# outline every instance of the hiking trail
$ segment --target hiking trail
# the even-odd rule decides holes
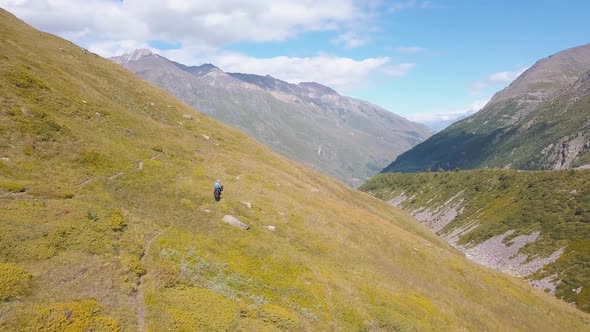
[[[143,289],[144,279],[148,273],[146,268],[146,273],[140,276],[137,286],[136,298],[137,320],[138,331],[143,332],[147,330],[146,327],[145,315],[146,309],[143,300]],[[151,238],[147,240],[140,256],[140,262],[145,268],[145,261],[148,253],[154,241],[163,233],[168,229],[164,229],[156,232]]]

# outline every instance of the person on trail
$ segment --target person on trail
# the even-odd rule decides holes
[[[223,185],[221,185],[220,180],[217,180],[214,185],[214,197],[216,202],[219,202],[221,198],[221,194],[223,190]]]

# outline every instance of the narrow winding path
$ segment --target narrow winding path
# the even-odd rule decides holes
[[[146,310],[143,299],[144,295],[143,287],[144,283],[144,279],[148,273],[146,269],[146,273],[141,276],[138,283],[135,301],[136,301],[138,331],[141,332],[147,331],[146,320]],[[145,266],[145,261],[148,253],[153,243],[166,229],[157,231],[145,244],[143,250],[140,257],[140,261],[143,266]]]
[[[119,170],[118,172],[107,178],[110,181],[114,180],[125,174],[124,170]],[[100,177],[94,177],[85,180],[78,184],[82,187],[85,186],[98,179]],[[140,171],[143,170],[144,166],[144,160],[141,160],[137,162],[137,166],[136,171]],[[151,157],[150,160],[154,160],[160,157],[163,153],[157,153],[157,154]]]

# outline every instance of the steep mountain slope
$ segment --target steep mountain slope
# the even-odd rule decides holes
[[[447,170],[456,168],[467,169],[489,167],[539,170],[544,169],[564,169],[590,164],[590,44],[563,51],[540,61],[526,71],[508,87],[497,93],[485,107],[473,116],[452,125],[411,150],[401,155],[383,171],[385,172],[414,172],[442,168]]]
[[[227,73],[210,64],[194,67],[190,67],[170,61],[147,50],[138,50],[133,53],[111,59],[148,81],[169,91],[182,100],[211,116],[246,132],[281,154],[312,166],[351,185],[356,186],[385,167],[393,158],[427,138],[431,133],[425,126],[414,123],[367,102],[339,95],[336,91],[316,83],[290,84],[268,76]]]
[[[5,11],[0,13],[0,144],[0,331],[42,330],[237,330],[260,331],[293,330],[549,330],[582,331],[590,325],[589,316],[519,281],[470,262],[404,212],[276,154],[245,135],[198,113],[166,92],[152,86],[113,63],[54,36],[36,31]],[[221,178],[226,188],[222,202],[214,205],[211,187],[216,178]],[[222,222],[224,215],[232,215],[251,227],[247,231]]]
[[[381,174],[363,185],[362,189],[403,208],[453,245],[461,249],[473,260],[507,273],[527,279],[535,286],[577,305],[581,310],[590,311],[590,202],[590,171],[584,170],[530,172],[507,170],[479,170],[474,171],[404,174]]]

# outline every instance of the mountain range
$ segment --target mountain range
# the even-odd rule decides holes
[[[509,168],[530,170],[561,169],[584,167],[590,163],[590,44],[565,50],[549,57],[540,60],[522,74],[506,88],[495,94],[488,104],[479,112],[448,127],[400,156],[386,168],[383,172],[417,172],[440,169]]]
[[[288,157],[305,163],[352,186],[358,186],[365,180],[381,170],[398,155],[429,137],[432,133],[426,126],[411,122],[376,105],[350,97],[342,96],[332,89],[314,82],[291,84],[269,76],[225,72],[213,65],[187,66],[169,60],[146,49],[142,49],[111,59],[149,82],[169,91],[180,99],[210,116],[245,132],[276,151]]]
[[[585,331],[590,325],[589,315],[530,286],[524,282],[474,263],[403,211],[274,152],[247,135],[202,114],[164,90],[151,85],[120,66],[60,38],[34,29],[0,8],[0,240],[0,331],[159,331],[166,330],[325,331],[476,331],[484,330],[555,331]],[[220,203],[214,203],[212,192],[214,180],[221,179],[225,189]]]

